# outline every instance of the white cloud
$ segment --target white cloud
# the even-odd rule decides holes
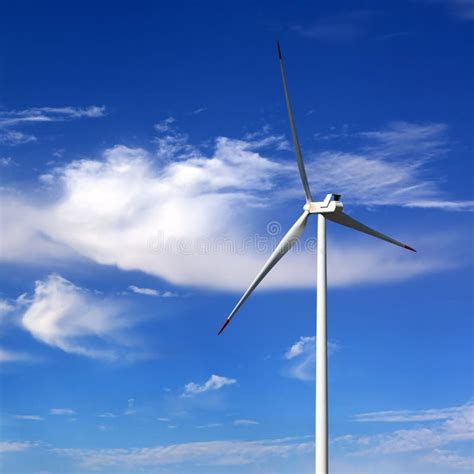
[[[8,301],[3,299],[0,299],[0,316],[2,316],[12,312],[15,308],[15,306]]]
[[[169,291],[159,291],[155,289],[138,287],[134,285],[130,285],[129,288],[133,293],[149,296],[158,297],[168,298],[171,297],[177,297],[178,295],[177,293]]]
[[[0,130],[0,144],[9,145],[13,146],[18,145],[29,143],[37,141],[37,138],[33,135],[14,130],[6,130],[2,129],[4,130]]]
[[[49,345],[70,353],[78,354],[94,358],[115,359],[117,355],[115,344],[122,342],[120,338],[121,331],[132,326],[133,322],[130,318],[125,316],[119,304],[97,296],[86,290],[77,286],[58,275],[52,274],[43,281],[37,281],[32,301],[21,318],[21,323],[24,329],[28,331],[37,339]]]
[[[44,418],[40,416],[36,415],[14,415],[13,417],[16,419],[20,420],[35,421],[44,421]]]
[[[311,337],[301,336],[299,340],[290,347],[285,354],[285,359],[291,362],[285,368],[284,373],[289,376],[304,381],[314,380],[315,374],[315,337]],[[328,344],[328,354],[331,355],[340,348],[335,342],[329,341]]]
[[[233,423],[236,426],[250,426],[257,425],[260,423],[256,421],[249,419],[236,419],[238,420],[234,420]]]
[[[52,408],[50,409],[50,413],[51,415],[62,416],[68,416],[75,415],[75,410],[68,408]]]
[[[205,383],[201,385],[191,382],[185,385],[185,389],[182,395],[184,397],[188,397],[203,393],[210,391],[218,390],[228,385],[232,385],[237,383],[237,380],[230,378],[219,376],[213,374]]]
[[[161,133],[168,132],[174,128],[173,124],[177,121],[174,117],[169,117],[159,122],[154,125],[154,129],[158,132]]]
[[[89,118],[95,118],[105,116],[105,107],[93,106],[83,108],[67,106],[69,107],[36,107],[20,110],[4,111],[0,113],[0,127],[29,123],[48,122],[65,121],[84,117]]]
[[[131,469],[139,469],[140,467],[168,465],[186,463],[193,465],[208,465],[221,466],[246,465],[310,453],[314,448],[314,443],[299,439],[287,438],[283,439],[254,441],[216,441],[187,443],[146,448],[114,449],[52,449],[55,453],[67,456],[79,462],[84,468],[97,469],[112,466],[126,466]]]
[[[193,146],[188,143],[188,135],[179,131],[178,127],[176,125],[176,119],[172,117],[168,117],[168,118],[154,125],[154,129],[159,135],[154,139],[154,143],[157,147],[158,155],[164,158],[171,159],[177,157],[182,159],[183,157],[190,158],[195,156],[199,156],[198,150]]]
[[[0,442],[0,453],[17,452],[19,452],[27,450],[32,448],[38,446],[38,443],[30,442],[28,441],[24,442],[2,441],[4,442]]]
[[[377,435],[348,435],[335,438],[334,442],[350,448],[357,448],[356,454],[361,455],[394,454],[400,453],[421,452],[450,445],[454,443],[474,440],[474,404],[470,402],[462,406],[438,411],[444,413],[439,415],[446,418],[425,417],[428,410],[421,411],[426,420],[425,424],[410,428],[397,430]]]
[[[98,415],[97,416],[101,418],[115,418],[120,417],[120,415],[109,412],[105,412]]]
[[[10,157],[0,157],[0,167],[5,167],[9,166],[14,163],[13,159]]]
[[[145,295],[150,296],[159,296],[160,294],[157,289],[144,288],[138,287],[134,285],[130,285],[129,288],[131,291],[137,294]]]
[[[260,246],[258,230],[271,205],[285,203],[289,195],[302,197],[294,162],[271,160],[268,147],[282,147],[283,138],[265,131],[247,135],[246,140],[217,139],[210,158],[195,150],[150,153],[143,149],[118,146],[106,150],[101,158],[74,161],[49,173],[49,179],[57,197],[46,203],[33,205],[12,197],[4,197],[2,257],[6,260],[36,262],[84,257],[101,264],[114,265],[124,270],[138,270],[157,276],[177,285],[192,285],[241,291],[254,276],[276,243],[275,237],[263,234],[265,247]],[[309,175],[315,175],[317,188],[344,192],[350,202],[372,206],[384,204],[454,208],[456,204],[442,200],[436,183],[423,179],[423,166],[405,160],[401,162],[376,158],[372,150],[364,155],[324,154],[308,164]],[[360,245],[357,237],[349,244],[340,244],[331,250],[330,284],[339,286],[400,280],[449,267],[454,259],[439,250],[442,243],[432,240],[425,245],[420,256],[405,255],[385,244]],[[268,287],[307,287],[313,285],[314,261],[301,251],[286,257],[264,283]],[[407,126],[399,126],[396,131],[370,139],[390,144],[383,147],[393,149],[394,135],[406,133],[434,143],[440,140],[432,135],[441,132],[438,126],[431,134],[425,130],[407,132]],[[433,144],[422,147],[428,155],[436,148]],[[406,230],[402,229],[395,235],[401,239]],[[279,217],[282,212],[274,209],[272,216]],[[282,179],[289,190],[283,192]],[[173,160],[166,159],[168,153],[173,154]],[[289,273],[295,276],[290,280],[286,277]]]

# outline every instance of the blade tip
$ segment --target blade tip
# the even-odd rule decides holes
[[[282,60],[282,56],[281,52],[280,45],[279,41],[277,39],[277,47],[279,59]]]
[[[218,337],[224,330],[229,323],[230,321],[230,319],[227,319],[222,326],[217,334]]]
[[[417,251],[413,248],[407,245],[404,245],[404,248],[416,253]]]

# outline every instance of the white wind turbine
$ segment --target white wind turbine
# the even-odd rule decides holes
[[[311,214],[318,214],[317,241],[317,294],[316,329],[316,380],[315,459],[315,474],[328,474],[328,409],[327,344],[327,307],[326,303],[327,285],[326,246],[326,218],[331,221],[381,239],[398,246],[416,252],[413,248],[366,226],[343,212],[343,205],[338,194],[327,194],[324,200],[320,202],[313,202],[298,140],[287,85],[280,47],[277,43],[280,66],[286,103],[287,107],[296,159],[306,198],[306,203],[303,207],[304,211],[280,242],[252,283],[225,321],[218,333],[220,335],[249,296],[280,259],[285,255],[300,237]]]

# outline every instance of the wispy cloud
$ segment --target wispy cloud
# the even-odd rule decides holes
[[[369,27],[369,22],[375,13],[367,10],[359,10],[357,11],[348,11],[319,19],[315,22],[304,25],[295,25],[293,28],[294,31],[304,37],[328,41],[352,40],[366,35]]]
[[[37,141],[37,137],[33,135],[14,130],[6,130],[0,129],[0,144],[9,145],[13,146],[18,145],[29,143]]]
[[[424,410],[418,413],[409,410],[411,416],[399,415],[411,422],[415,421],[417,417],[426,423],[418,424],[412,428],[398,429],[394,431],[376,435],[347,435],[334,439],[334,443],[344,446],[355,454],[362,455],[393,454],[415,452],[421,452],[461,442],[474,440],[474,404],[470,402],[463,406],[441,410]],[[393,416],[379,415],[378,419],[386,421],[393,421]]]
[[[9,126],[28,123],[49,122],[66,121],[81,118],[97,118],[105,115],[105,107],[93,106],[82,108],[67,106],[69,107],[37,107],[20,110],[6,111],[0,111],[0,127],[4,127]]]
[[[135,407],[136,401],[134,398],[129,398],[127,401],[127,407],[124,412],[124,415],[128,415],[127,416],[136,414],[137,412],[136,405]]]
[[[257,421],[250,419],[237,419],[233,421],[233,424],[236,426],[253,426],[261,424]]]
[[[399,423],[431,421],[442,420],[446,420],[455,417],[466,410],[466,406],[459,406],[455,407],[439,409],[417,410],[399,410],[372,412],[354,415],[354,421],[367,422],[395,422]]]
[[[369,206],[392,205],[417,208],[435,208],[448,211],[474,210],[474,201],[456,201],[449,199],[441,189],[440,181],[430,176],[433,161],[442,158],[449,150],[449,143],[446,134],[447,128],[445,124],[418,124],[403,122],[393,122],[383,129],[350,134],[352,140],[363,139],[358,145],[359,150],[354,152],[345,152],[334,150],[324,151],[315,156],[308,166],[308,175],[313,178],[312,185],[318,189],[333,189],[352,203]]]
[[[221,423],[206,423],[208,424],[201,425],[197,425],[196,428],[201,429],[209,429],[222,427],[224,425]]]
[[[474,20],[474,0],[422,0],[428,4],[438,4],[443,5],[450,9],[457,18],[461,20],[470,21]]]
[[[112,360],[116,358],[118,349],[114,346],[123,341],[120,337],[121,331],[132,326],[132,320],[124,314],[120,305],[105,298],[101,298],[89,291],[79,287],[58,275],[54,274],[42,281],[37,281],[33,298],[23,315],[21,319],[22,327],[40,341],[69,353],[77,354],[89,357]]]
[[[122,415],[112,413],[110,412],[106,412],[96,415],[100,418],[117,418],[121,416]]]
[[[300,339],[291,346],[284,355],[285,359],[290,362],[288,364],[284,369],[285,375],[304,381],[314,380],[315,374],[315,337],[309,337],[301,336]],[[339,349],[339,345],[334,342],[330,341],[328,343],[328,352],[330,356]]]
[[[187,115],[197,115],[202,113],[208,110],[206,107],[202,107],[193,110],[187,113]]]
[[[292,147],[284,134],[274,134],[270,125],[265,125],[259,130],[255,132],[248,132],[243,135],[242,147],[250,150],[273,149],[279,151],[292,151]]]
[[[188,142],[188,135],[180,131],[177,125],[177,120],[173,117],[169,117],[157,123],[153,127],[157,134],[153,141],[157,148],[158,155],[164,158],[171,159],[176,157],[179,155],[181,159],[184,157],[191,158],[199,155],[198,150]]]
[[[12,165],[14,162],[12,158],[10,157],[0,157],[0,167],[6,167]]]
[[[445,449],[435,449],[429,453],[421,457],[420,461],[427,464],[442,466],[449,469],[464,470],[472,473],[474,469],[474,456],[464,455]]]
[[[101,106],[92,106],[83,108],[68,106],[66,107],[34,107],[22,110],[0,111],[0,144],[13,145],[18,145],[33,142],[37,140],[36,136],[16,130],[15,127],[46,123],[69,121],[82,118],[96,118],[104,116],[106,112],[105,107]]]
[[[12,312],[15,308],[15,305],[8,301],[4,299],[0,299],[0,316],[2,316]]]
[[[310,441],[303,440],[299,438],[288,438],[283,439],[252,441],[213,441],[157,446],[146,448],[120,449],[66,449],[62,448],[52,449],[55,453],[69,457],[77,461],[85,468],[96,469],[112,466],[126,466],[131,469],[138,469],[142,467],[190,463],[196,465],[209,465],[220,466],[247,465],[271,460],[291,457],[311,452],[314,448],[314,444]]]
[[[153,126],[155,130],[156,131],[160,133],[168,132],[172,130],[173,130],[176,120],[175,118],[171,116],[157,123]]]
[[[51,415],[62,416],[71,416],[76,414],[75,410],[68,408],[52,408],[50,409],[50,413]]]
[[[229,378],[213,374],[204,384],[198,384],[191,382],[185,385],[184,391],[182,395],[184,397],[188,397],[207,392],[212,391],[219,390],[228,385],[232,385],[237,383],[236,379]]]
[[[19,442],[13,441],[4,441],[0,443],[0,453],[19,452],[28,450],[39,445],[35,442],[23,441]]]
[[[44,418],[40,416],[36,415],[15,415],[12,417],[18,420],[35,421],[44,421]]]
[[[155,289],[148,288],[144,288],[133,285],[130,285],[129,288],[133,293],[149,296],[158,297],[162,297],[166,298],[170,297],[174,297],[178,296],[178,294],[174,292],[168,291],[159,291]]]
[[[33,356],[27,353],[13,351],[2,348],[0,351],[0,364],[16,363],[20,363],[33,362],[36,360]]]

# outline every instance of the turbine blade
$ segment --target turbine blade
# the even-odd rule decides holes
[[[225,321],[218,333],[219,336],[232,319],[238,310],[249,296],[277,263],[291,248],[299,238],[304,230],[310,212],[305,211],[290,229],[277,246],[265,264],[232,311]]]
[[[307,201],[308,203],[312,202],[312,198],[308,181],[305,169],[295,125],[292,109],[289,96],[285,72],[279,42],[277,44],[280,67],[284,90],[285,99],[289,118],[292,137],[295,152],[299,171]]]
[[[373,236],[380,239],[401,247],[412,251],[416,253],[416,250],[409,246],[388,236],[366,226],[343,212],[339,212],[341,213],[325,214],[326,218],[332,221],[342,225]]]

